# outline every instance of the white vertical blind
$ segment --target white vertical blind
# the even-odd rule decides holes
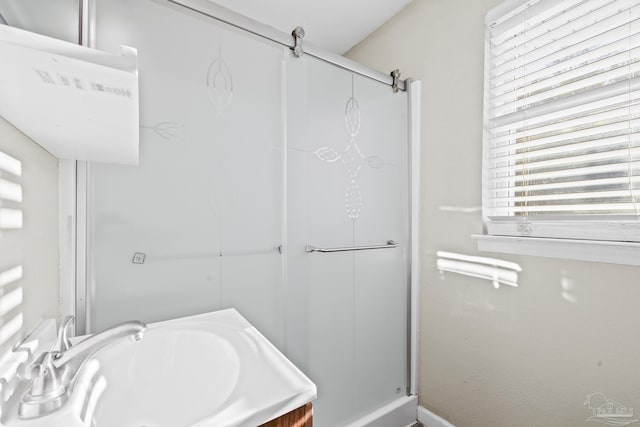
[[[488,13],[486,23],[484,134],[484,176],[483,207],[488,234],[640,241],[640,191],[640,0],[510,0]]]

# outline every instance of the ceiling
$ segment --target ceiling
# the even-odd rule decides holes
[[[267,0],[211,0],[216,3],[289,34],[297,26],[302,26],[305,30],[305,40],[324,48],[341,54],[347,51],[365,38],[408,4],[412,0]]]

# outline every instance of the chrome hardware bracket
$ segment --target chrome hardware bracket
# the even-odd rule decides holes
[[[297,26],[292,32],[292,36],[294,37],[294,45],[293,52],[296,57],[301,57],[304,55],[303,44],[303,39],[305,36],[305,31],[301,26]]]
[[[390,74],[393,79],[392,86],[391,86],[394,93],[395,93],[399,92],[400,88],[399,87],[399,82],[401,73],[399,69],[394,69]]]
[[[144,264],[146,256],[146,254],[144,253],[135,252],[132,258],[132,263],[137,264]]]

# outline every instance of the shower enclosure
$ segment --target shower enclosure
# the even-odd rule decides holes
[[[78,199],[80,232],[77,316],[88,332],[95,332],[130,318],[149,322],[234,307],[317,384],[319,397],[314,404],[314,422],[319,427],[367,424],[385,407],[400,407],[416,389],[410,361],[415,358],[415,343],[411,343],[412,289],[412,231],[411,141],[417,123],[411,125],[410,82],[403,82],[408,91],[398,91],[370,77],[308,54],[297,55],[287,46],[221,21],[220,15],[236,16],[208,2],[190,1],[188,7],[167,1],[141,0],[89,1],[88,44],[101,50],[117,52],[121,44],[138,48],[140,88],[140,165],[135,167],[94,163],[78,164]],[[259,25],[237,16],[238,21]]]

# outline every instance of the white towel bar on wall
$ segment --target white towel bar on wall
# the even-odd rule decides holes
[[[334,252],[355,251],[364,250],[383,249],[396,248],[399,244],[393,240],[388,240],[385,244],[377,245],[356,246],[348,247],[324,248],[320,248],[315,246],[309,245],[306,246],[305,251],[309,253],[313,252],[328,253]]]

